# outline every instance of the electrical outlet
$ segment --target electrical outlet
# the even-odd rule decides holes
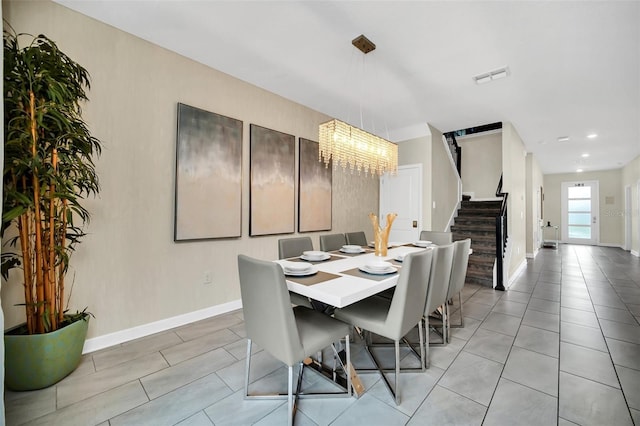
[[[212,278],[211,271],[204,271],[203,276],[203,284],[211,284],[212,282]]]

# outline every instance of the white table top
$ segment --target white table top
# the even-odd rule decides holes
[[[340,257],[342,259],[316,263],[313,264],[318,270],[338,275],[340,277],[311,285],[305,285],[292,281],[293,277],[287,277],[288,290],[336,307],[341,308],[395,286],[400,273],[392,274],[379,281],[377,280],[358,277],[341,273],[356,268],[373,260],[375,256],[373,252],[355,256],[341,256],[331,252],[332,256]],[[386,257],[379,258],[383,260],[392,260],[397,256],[417,251],[424,250],[424,248],[408,246],[390,248]],[[276,262],[287,261],[284,259]]]

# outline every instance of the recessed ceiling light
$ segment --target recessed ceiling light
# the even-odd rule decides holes
[[[588,134],[587,137],[587,138],[592,139],[596,138],[598,135],[594,133],[590,133],[592,134]]]
[[[590,156],[591,155],[587,153],[583,153],[581,156],[584,158],[586,158]]]
[[[564,137],[559,137],[557,138],[558,142],[565,142],[570,140],[569,136],[562,136]]]
[[[576,172],[581,173],[579,172],[583,172],[583,169],[577,169]]]

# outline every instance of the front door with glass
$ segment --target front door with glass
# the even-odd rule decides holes
[[[598,181],[585,181],[583,182],[562,182],[562,241],[567,243],[596,245],[598,242],[599,219],[598,210]]]

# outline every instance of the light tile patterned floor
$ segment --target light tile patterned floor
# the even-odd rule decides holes
[[[563,245],[557,250],[543,249],[505,293],[469,285],[463,290],[465,327],[453,330],[453,339],[447,346],[431,348],[431,367],[426,373],[402,373],[401,404],[396,407],[377,373],[360,375],[368,391],[358,399],[300,400],[296,425],[481,425],[624,425],[640,422],[640,260],[621,249]],[[235,312],[85,355],[79,368],[56,386],[33,392],[5,392],[7,425],[228,425],[284,425],[287,411],[283,401],[245,401],[242,397],[242,377],[246,347],[242,313]],[[268,354],[255,347],[252,365],[252,390],[286,390],[286,369]],[[327,386],[312,373],[304,376],[305,388]],[[369,364],[360,347],[352,347],[355,365]],[[404,365],[416,362],[405,350]]]

